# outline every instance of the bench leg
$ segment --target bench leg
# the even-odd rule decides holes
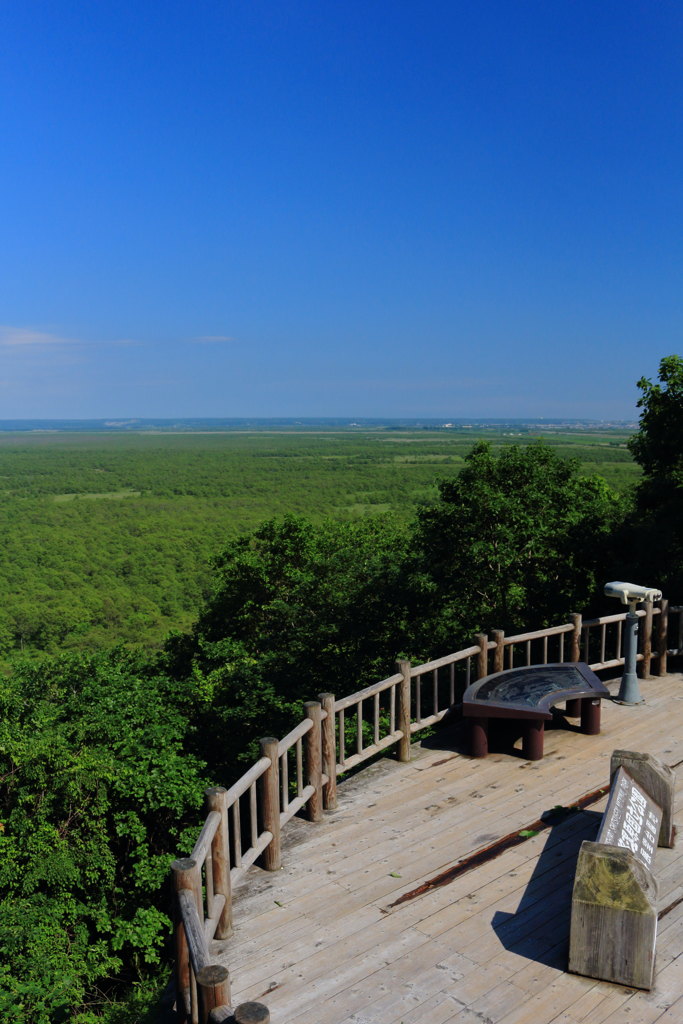
[[[575,698],[566,701],[566,714],[568,717],[575,718],[580,716],[582,703],[581,698]]]
[[[596,735],[600,733],[601,705],[600,699],[590,698],[582,699],[581,706],[581,728],[583,732],[589,735]]]
[[[524,756],[528,760],[534,761],[542,759],[543,755],[544,741],[544,720],[535,720],[526,720],[524,724],[523,743],[522,748]]]
[[[470,718],[470,742],[471,756],[479,758],[487,756],[488,752],[488,719],[484,718]]]

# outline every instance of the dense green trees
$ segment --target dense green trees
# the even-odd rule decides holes
[[[452,643],[453,633],[476,629],[537,627],[586,604],[599,581],[605,553],[605,543],[621,512],[619,497],[599,478],[578,476],[578,462],[560,459],[548,446],[508,447],[497,455],[483,441],[472,450],[460,475],[440,483],[440,501],[418,512],[415,540],[415,563],[426,591],[431,595],[431,613],[420,616],[439,645]]]
[[[643,477],[636,490],[635,507],[624,535],[624,546],[630,552],[634,570],[645,581],[664,589],[669,597],[677,601],[683,600],[683,358],[673,355],[661,360],[657,383],[643,377],[637,384],[642,393],[638,404],[642,410],[637,434],[632,438],[629,447],[644,470]]]
[[[118,999],[130,996],[129,987],[157,969],[169,929],[165,894],[170,852],[182,846],[188,821],[195,825],[203,791],[202,765],[183,747],[189,725],[181,710],[178,689],[137,656],[118,650],[107,654],[50,659],[33,666],[17,665],[11,677],[0,682],[0,1018],[28,1024],[90,1024],[95,1021],[127,1019]]]
[[[197,733],[211,763],[228,772],[245,748],[244,743],[262,733],[283,732],[300,713],[300,702],[325,689],[348,694],[391,670],[392,660],[402,648],[407,632],[403,589],[407,532],[389,518],[369,519],[351,523],[325,522],[317,526],[290,516],[267,523],[250,535],[234,540],[215,561],[213,590],[192,634],[174,639],[169,646],[171,671],[194,686],[198,707],[207,708]],[[240,737],[226,746],[225,735]]]
[[[644,377],[639,380],[637,385],[642,393],[637,405],[642,409],[638,431],[629,442],[629,449],[643,469],[645,478],[643,482],[648,489],[655,481],[660,486],[673,489],[683,487],[683,357],[672,355],[661,359],[658,374],[658,383]]]
[[[0,656],[36,651],[53,652],[106,648],[117,642],[160,647],[169,631],[189,628],[210,582],[209,559],[231,539],[276,515],[297,514],[317,523],[326,517],[346,521],[391,511],[407,524],[418,506],[436,498],[435,477],[458,472],[474,438],[471,431],[378,431],[304,434],[279,433],[170,435],[0,434],[0,513],[4,527],[0,562]],[[566,433],[550,439],[556,454],[572,452],[621,486],[639,473],[618,432]],[[500,430],[487,432],[496,448],[511,442]],[[516,438],[523,444],[534,443],[529,433]]]

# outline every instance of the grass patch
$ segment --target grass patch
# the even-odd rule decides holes
[[[118,500],[141,497],[142,492],[134,490],[121,490],[117,491],[78,493],[67,493],[54,495],[53,500],[58,503],[64,503],[76,500]]]

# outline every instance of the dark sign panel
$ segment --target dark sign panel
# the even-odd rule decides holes
[[[611,787],[609,802],[604,813],[597,842],[629,849],[649,868],[653,866],[662,816],[662,810],[644,791],[635,781],[623,766],[618,769]]]
[[[577,699],[610,697],[609,691],[586,663],[555,663],[538,666],[528,666],[510,669],[492,674],[469,685],[463,696],[463,711],[466,716],[481,715],[492,717],[501,717],[494,709],[514,715],[515,711],[521,712],[523,717],[551,718],[550,708],[563,701]]]
[[[523,668],[505,672],[491,677],[479,685],[476,694],[476,700],[536,707],[546,697],[558,691],[569,691],[586,688],[586,678],[574,664],[563,664],[550,666]]]

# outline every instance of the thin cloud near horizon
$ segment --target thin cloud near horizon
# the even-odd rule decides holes
[[[60,334],[28,327],[20,327],[9,325],[0,325],[0,347],[14,347],[18,348],[44,346],[56,347],[65,346],[89,346],[112,345],[132,346],[142,344],[135,339],[125,338],[113,339],[109,341],[94,341],[78,338],[68,337]]]
[[[206,335],[202,336],[196,336],[191,340],[195,343],[224,343],[237,340],[234,336],[216,335]]]
[[[8,347],[19,347],[41,345],[58,345],[79,344],[76,340],[67,338],[56,334],[30,328],[16,327],[8,325],[0,325],[0,345]]]

